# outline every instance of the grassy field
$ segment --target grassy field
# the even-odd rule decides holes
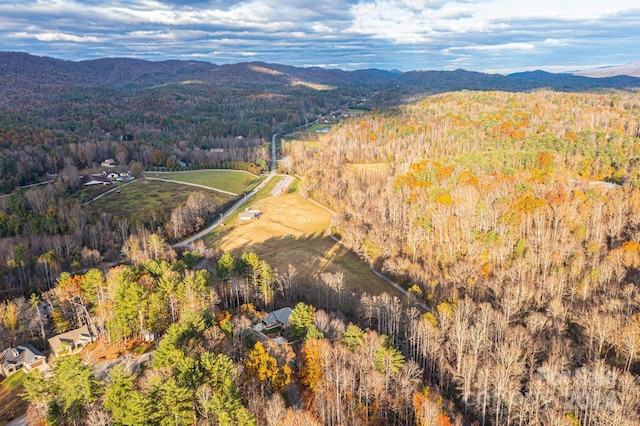
[[[237,194],[258,183],[260,178],[250,173],[242,171],[216,170],[203,170],[199,171],[177,172],[145,172],[145,177],[164,178],[171,180],[197,184],[232,192]]]
[[[298,279],[308,291],[316,289],[313,282],[321,273],[342,271],[345,275],[345,281],[351,290],[357,293],[366,292],[376,294],[387,292],[400,296],[394,289],[371,272],[368,265],[356,255],[327,236],[326,232],[331,220],[331,213],[306,200],[297,192],[272,197],[268,196],[272,185],[268,185],[262,192],[260,197],[251,202],[250,207],[262,211],[262,219],[240,223],[235,216],[228,219],[224,227],[220,227],[203,239],[207,245],[222,250],[231,250],[238,255],[244,252],[252,251],[268,262],[276,269],[285,272],[289,264],[294,265],[298,271]]]
[[[334,123],[316,123],[304,129],[304,132],[309,133],[317,133],[317,131],[325,128],[329,128],[333,126]]]
[[[95,211],[106,212],[123,217],[127,217],[131,221],[147,221],[153,218],[158,219],[170,215],[172,209],[176,208],[179,204],[186,202],[190,193],[196,191],[207,191],[210,198],[217,204],[221,204],[229,200],[231,196],[215,192],[170,182],[140,180],[122,188],[120,192],[115,191],[91,203],[90,208]]]
[[[116,183],[109,185],[94,185],[85,187],[81,187],[71,195],[71,199],[72,198],[78,199],[82,203],[86,202],[96,197],[101,194],[106,192],[122,184],[123,183]]]
[[[27,404],[19,395],[23,390],[23,381],[26,376],[24,372],[19,371],[0,382],[0,426],[6,425],[8,423],[13,419],[20,416],[26,412]]]

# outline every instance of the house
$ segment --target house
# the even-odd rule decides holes
[[[80,177],[80,182],[83,186],[102,185],[108,185],[111,183],[109,179],[105,176],[101,175],[95,175],[89,174],[91,175],[84,175]]]
[[[120,182],[133,180],[134,179],[130,174],[130,172],[126,171],[128,172],[121,172],[115,179]]]
[[[106,167],[113,168],[111,167],[116,167],[116,163],[115,160],[111,159],[107,159],[101,163],[101,166]]]
[[[111,173],[106,173],[105,176],[110,180],[114,180],[118,178],[119,176],[119,174],[114,172],[109,172]]]
[[[85,326],[55,336],[49,339],[48,341],[52,351],[56,356],[67,353],[72,353],[91,343],[96,340],[96,333],[87,326]]]
[[[285,328],[289,325],[289,318],[293,310],[289,307],[285,307],[269,313],[268,313],[266,317],[259,323],[254,327],[257,331],[261,331],[271,329],[278,327]]]
[[[247,221],[259,219],[261,216],[261,212],[257,210],[248,210],[248,209],[245,211],[240,213],[238,216],[239,221]]]
[[[27,373],[35,368],[42,368],[47,366],[46,357],[30,344],[23,344],[13,348],[9,348],[0,353],[0,373],[7,377],[23,368]]]

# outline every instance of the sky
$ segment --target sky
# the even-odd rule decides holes
[[[8,0],[0,0],[0,51],[17,51],[69,60],[80,60],[107,57],[130,57],[157,61],[168,59],[199,60],[220,64],[257,61],[307,67],[316,66],[349,70],[367,68],[410,70],[448,70],[457,69],[501,73],[540,69],[553,72],[570,71],[640,61],[640,2],[636,0],[281,0]]]

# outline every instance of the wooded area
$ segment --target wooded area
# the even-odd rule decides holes
[[[426,380],[460,405],[464,412],[485,423],[504,424],[578,422],[582,424],[631,424],[638,421],[638,344],[640,337],[640,316],[638,220],[640,193],[637,163],[640,132],[640,105],[635,94],[565,94],[544,91],[532,93],[462,92],[434,96],[407,106],[350,121],[334,131],[322,144],[294,146],[295,169],[304,176],[305,191],[337,212],[334,228],[348,245],[386,273],[404,281],[412,294],[433,308],[425,317],[414,314],[405,341],[407,353],[424,368]]]
[[[112,262],[119,260],[121,247],[131,233],[159,233],[173,241],[201,227],[221,206],[208,204],[205,209],[179,207],[168,213],[158,212],[150,217],[127,217],[86,207],[85,191],[79,179],[83,174],[104,172],[99,165],[106,160],[112,159],[114,168],[107,171],[128,172],[135,178],[141,177],[144,170],[166,171],[216,168],[245,170],[258,174],[268,169],[272,161],[269,145],[272,133],[299,126],[350,101],[361,89],[316,90],[300,85],[269,85],[259,81],[231,86],[198,80],[185,84],[162,84],[121,88],[122,76],[98,86],[93,82],[96,75],[102,78],[107,74],[99,71],[105,64],[98,61],[87,78],[85,68],[71,66],[64,73],[55,70],[61,63],[27,55],[0,53],[7,61],[8,73],[0,88],[3,95],[0,102],[0,192],[10,195],[0,197],[0,297],[27,296],[32,292],[51,287],[55,275],[62,270],[82,271],[95,266],[101,261]],[[141,74],[145,75],[155,65],[135,62],[132,67],[142,67]],[[30,81],[22,81],[22,75],[36,73]],[[27,187],[36,183],[50,181],[49,185]],[[180,64],[165,64],[169,69]]]
[[[23,262],[25,246],[16,245],[5,264],[13,283],[43,283],[31,297],[14,298],[0,304],[0,337],[5,348],[26,341],[42,346],[47,336],[91,323],[106,342],[117,345],[149,335],[162,336],[147,366],[138,369],[133,361],[99,376],[96,362],[84,363],[77,354],[56,358],[49,377],[33,373],[26,378],[25,391],[30,403],[29,420],[57,424],[124,425],[153,424],[328,424],[510,425],[535,424],[597,425],[640,424],[640,171],[640,102],[634,93],[464,92],[434,95],[404,106],[377,111],[342,122],[316,143],[289,143],[292,170],[304,178],[298,189],[334,211],[333,233],[379,270],[401,282],[410,294],[405,300],[385,294],[351,294],[341,271],[301,277],[294,265],[279,271],[252,252],[215,254],[201,247],[178,254],[168,244],[173,218],[165,234],[123,225],[122,235],[112,239],[121,244],[126,263],[103,271],[64,273],[54,250],[34,263]],[[7,197],[6,214],[32,218],[19,226],[84,229],[82,208],[51,201],[57,186]],[[195,196],[175,214],[180,223],[197,224],[207,209],[201,196]],[[281,307],[292,307],[288,322],[263,335],[254,328]],[[431,309],[426,313],[414,306],[417,299]],[[172,233],[192,232],[175,225]],[[66,234],[50,236],[64,244]],[[318,291],[299,291],[314,285]]]

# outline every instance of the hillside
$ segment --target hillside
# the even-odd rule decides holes
[[[330,89],[340,87],[348,87],[381,91],[391,90],[392,94],[421,93],[437,93],[460,90],[496,90],[519,91],[541,88],[566,91],[584,91],[603,88],[626,89],[640,86],[640,77],[612,77],[599,75],[595,78],[569,74],[553,74],[539,71],[506,75],[480,73],[462,70],[448,71],[410,71],[405,73],[373,69],[350,71],[314,67],[306,68],[256,62],[219,65],[198,61],[163,61],[155,62],[126,58],[107,58],[75,62],[14,52],[0,52],[0,93],[14,94],[43,85],[86,87],[105,86],[122,89],[139,89],[168,84],[197,83],[225,87],[295,86],[301,85],[316,89]]]
[[[28,341],[43,350],[49,337],[89,324],[101,338],[79,354],[51,358],[51,374],[29,374],[23,383],[30,423],[73,424],[395,425],[399,424],[586,425],[640,425],[640,106],[638,77],[595,78],[538,71],[503,75],[464,71],[342,71],[259,63],[219,65],[193,61],[150,62],[123,58],[72,62],[15,53],[0,53],[0,189],[8,194],[0,198],[0,350]],[[268,148],[271,135],[314,122],[328,132],[286,142],[288,173],[301,177],[283,194],[265,197],[277,183],[273,178],[263,193],[249,200],[241,192],[275,161]],[[204,169],[250,169],[254,176],[237,181],[232,191],[263,218],[245,222],[222,214],[224,198],[164,179],[217,187],[232,180],[200,171],[171,179],[169,172]],[[183,252],[171,244],[219,219],[217,230]],[[371,267],[408,289],[402,298],[382,292],[388,284],[371,275]],[[80,175],[104,173],[117,181],[83,188]],[[158,180],[115,184],[143,174]],[[327,226],[340,243],[325,237]]]
[[[468,91],[435,95],[401,107],[355,118],[313,144],[291,143],[295,171],[304,176],[304,192],[336,211],[333,227],[344,243],[381,270],[410,286],[414,295],[432,308],[433,316],[416,317],[408,332],[406,352],[424,368],[428,386],[441,390],[481,424],[564,424],[564,420],[579,419],[565,424],[639,424],[640,322],[640,172],[640,106],[634,93],[582,94],[545,91],[522,93]],[[562,385],[594,397],[609,389],[612,402],[591,411],[591,406],[576,404],[571,392],[563,393]],[[635,402],[621,403],[623,393]],[[539,405],[541,395],[545,395],[544,410]]]
[[[369,70],[347,71],[316,68],[301,68],[258,62],[242,63],[220,66],[206,62],[194,61],[161,61],[155,62],[126,58],[107,58],[75,62],[14,52],[0,52],[0,74],[3,90],[10,93],[28,85],[54,85],[88,87],[103,86],[118,88],[136,89],[173,83],[200,82],[221,86],[260,86],[306,84],[316,85],[367,86],[380,86],[394,77],[395,73],[379,70]]]

